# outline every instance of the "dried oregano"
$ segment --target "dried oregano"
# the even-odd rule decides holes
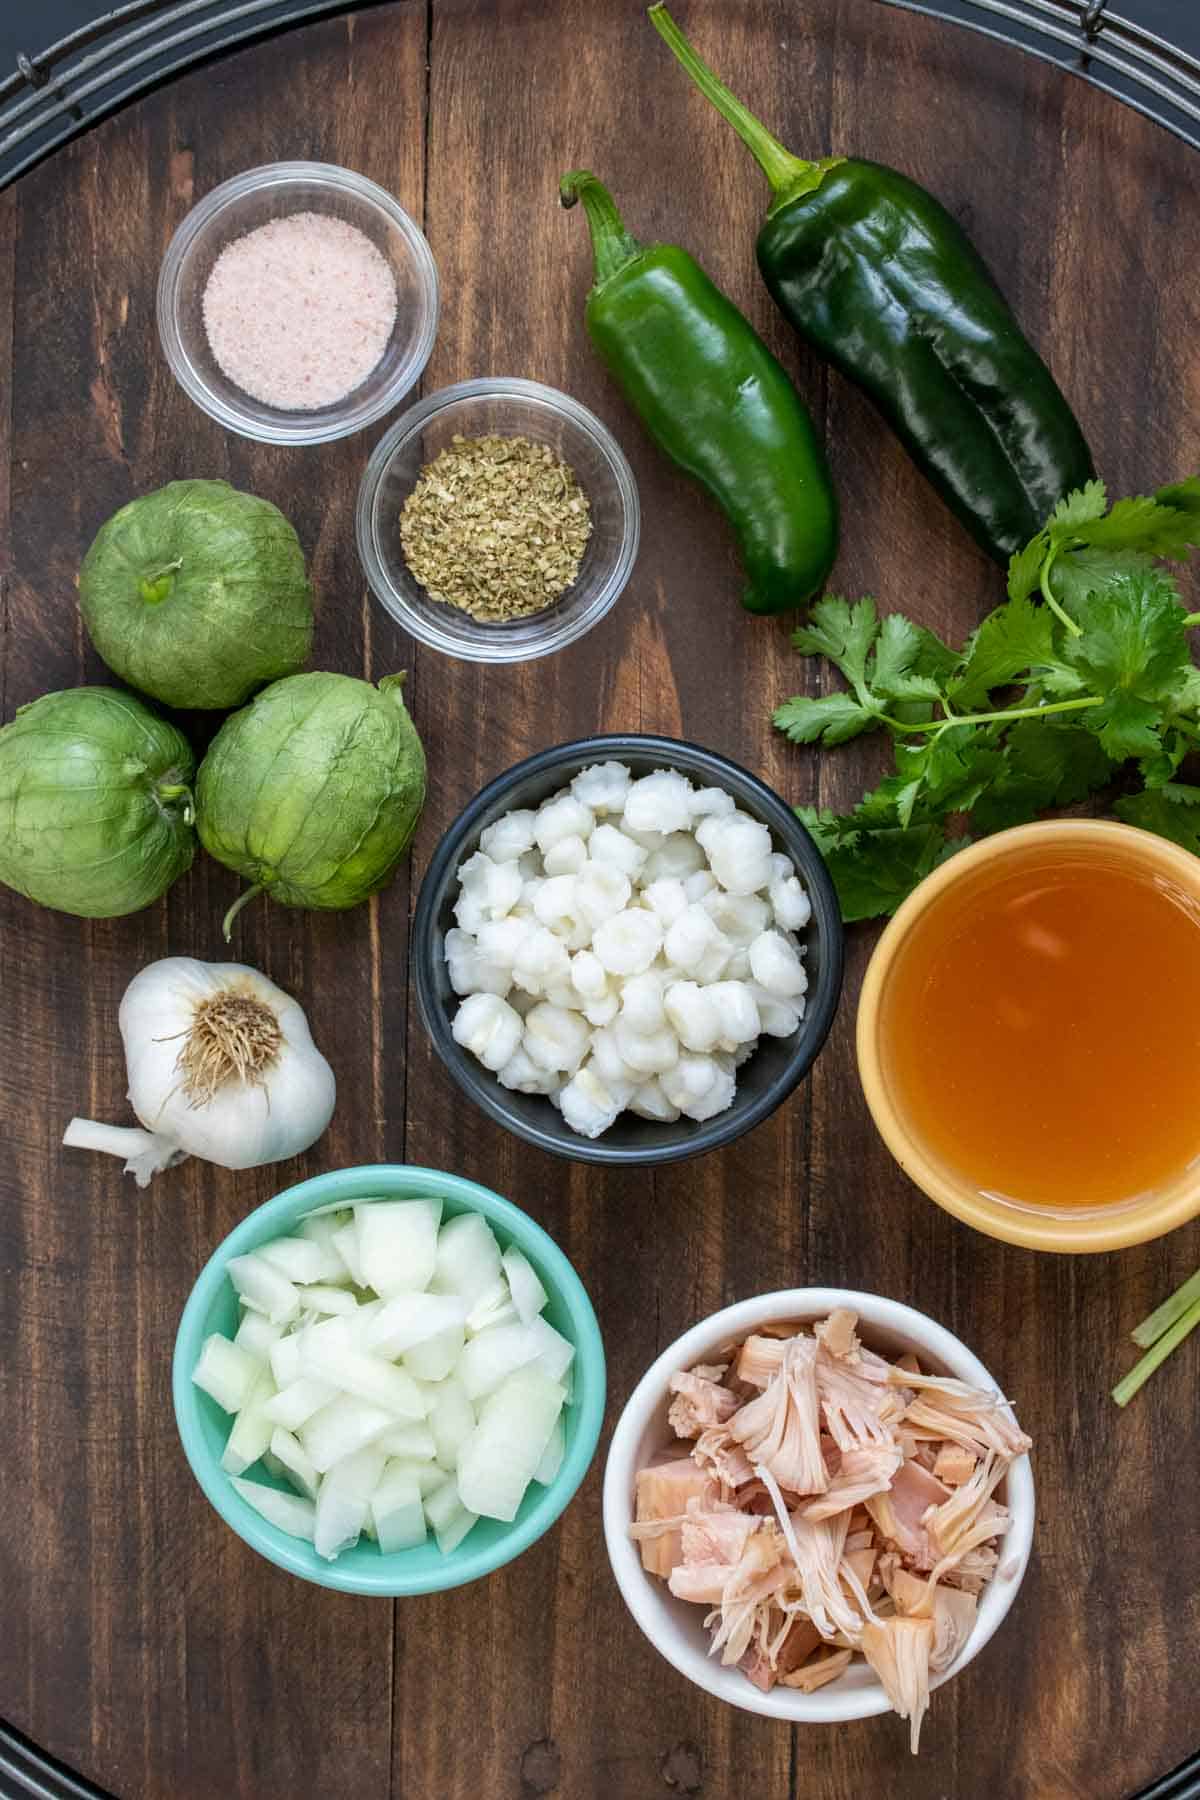
[[[426,466],[400,512],[400,533],[408,567],[433,599],[453,605],[483,621],[506,621],[537,612],[557,601],[575,581],[592,526],[589,502],[572,469],[547,446],[520,436],[487,435],[476,439],[455,435],[448,447]]]

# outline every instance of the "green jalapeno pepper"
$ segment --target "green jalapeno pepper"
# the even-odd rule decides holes
[[[958,224],[932,195],[901,173],[875,162],[839,157],[807,162],[789,153],[702,62],[661,3],[650,7],[651,21],[695,83],[751,149],[771,184],[773,197],[756,242],[759,268],[778,307],[802,335],[871,398],[935,488],[981,546],[1003,564],[1031,539],[1063,496],[1095,474],[1082,431],[1049,371],[1025,337],[982,260]]]
[[[587,299],[586,324],[598,351],[660,449],[713,496],[735,527],[748,580],[742,603],[754,613],[775,613],[798,607],[822,586],[836,552],[837,508],[825,459],[810,418],[787,374],[745,318],[686,251],[675,245],[642,246],[627,233],[609,191],[588,171],[565,174],[559,187],[564,206],[582,201],[591,230],[596,277]]]

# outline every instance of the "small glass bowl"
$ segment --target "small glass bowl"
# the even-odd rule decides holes
[[[416,639],[450,656],[476,661],[511,663],[555,652],[583,635],[605,615],[624,588],[637,555],[641,513],[632,470],[612,434],[591,412],[569,396],[538,383],[517,378],[481,378],[452,385],[415,404],[383,436],[369,462],[359,490],[356,520],[357,547],[369,583],[380,604]],[[400,538],[400,513],[423,468],[457,436],[518,435],[546,444],[573,469],[591,504],[592,529],[576,581],[558,602],[525,618],[501,622],[480,621],[455,606],[433,600],[408,570]]]
[[[381,187],[357,173],[332,165],[296,160],[251,169],[211,190],[187,215],[171,240],[158,277],[157,316],[162,349],[173,374],[196,404],[225,428],[245,437],[274,444],[301,445],[326,442],[357,432],[391,411],[419,379],[432,349],[438,320],[438,279],[433,257],[424,235],[396,200]],[[228,243],[269,221],[305,211],[331,215],[359,229],[388,260],[397,286],[397,314],[389,341],[380,361],[360,385],[335,403],[306,410],[276,409],[253,398],[224,375],[210,350],[202,313],[203,294],[216,259]]]

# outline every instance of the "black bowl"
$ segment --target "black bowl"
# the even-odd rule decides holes
[[[650,735],[606,735],[555,746],[526,759],[489,783],[458,817],[439,843],[422,885],[415,914],[410,953],[421,1014],[441,1058],[463,1091],[496,1121],[542,1149],[577,1160],[614,1165],[645,1165],[679,1160],[724,1146],[756,1126],[779,1106],[808,1071],[826,1039],[839,999],[843,970],[843,931],[834,888],[811,836],[780,797],[749,772],[718,754],[683,741]],[[509,810],[536,807],[589,764],[618,760],[639,776],[660,768],[675,768],[702,785],[724,787],[743,810],[768,826],[775,848],[791,858],[812,900],[812,917],[804,935],[809,983],[805,1016],[791,1038],[762,1037],[755,1052],[739,1069],[733,1106],[706,1122],[659,1123],[624,1112],[601,1138],[590,1140],[572,1131],[547,1097],[510,1091],[451,1037],[451,1018],[459,1001],[450,984],[444,953],[444,934],[455,925],[452,909],[458,893],[457,869],[477,848],[482,831]]]

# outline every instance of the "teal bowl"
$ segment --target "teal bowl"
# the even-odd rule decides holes
[[[509,1201],[468,1179],[418,1167],[382,1164],[329,1172],[287,1189],[252,1212],[224,1240],[203,1269],[183,1310],[172,1361],[174,1406],[184,1452],[202,1490],[224,1522],[256,1551],[278,1566],[316,1584],[344,1592],[391,1597],[441,1591],[482,1578],[522,1553],[551,1527],[579,1488],[596,1450],[605,1405],[606,1375],[602,1340],[590,1300],[570,1261],[541,1227]],[[233,1422],[190,1378],[205,1339],[215,1331],[232,1337],[239,1321],[239,1303],[225,1272],[228,1261],[294,1229],[303,1216],[316,1208],[374,1198],[404,1199],[442,1197],[445,1217],[474,1210],[486,1218],[503,1248],[518,1247],[535,1267],[549,1296],[545,1318],[575,1345],[571,1399],[564,1410],[565,1454],[556,1478],[547,1488],[532,1484],[513,1523],[481,1519],[458,1547],[445,1556],[432,1540],[420,1547],[384,1555],[367,1539],[330,1562],[317,1556],[312,1546],[274,1527],[238,1496],[219,1463]],[[258,1464],[246,1476],[292,1492]]]

